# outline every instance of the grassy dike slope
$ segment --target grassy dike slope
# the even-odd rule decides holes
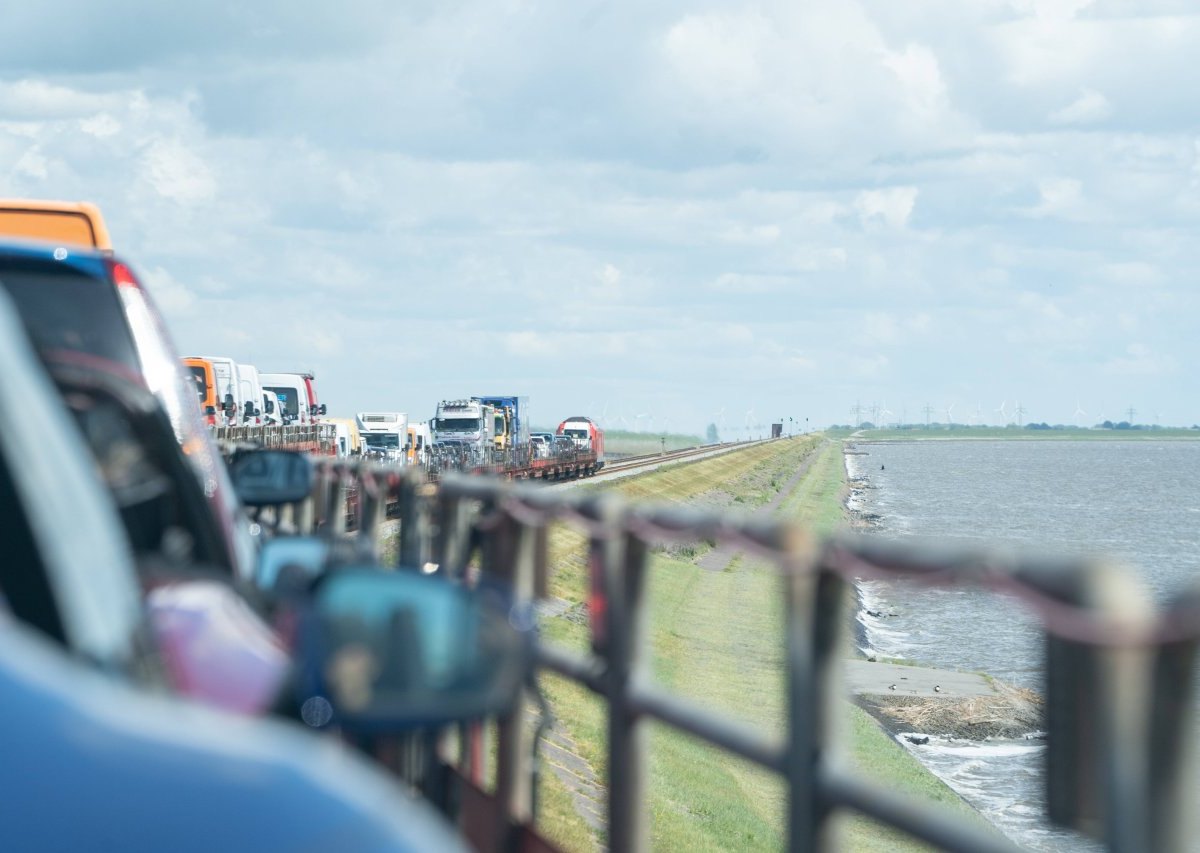
[[[708,548],[656,549],[649,577],[649,628],[655,679],[673,691],[766,731],[782,731],[782,608],[778,578],[771,567],[736,553],[715,558],[723,569],[704,569],[696,563]],[[769,773],[652,723],[650,730],[650,776],[647,790],[653,847],[660,850],[777,850],[783,846],[784,786]],[[767,504],[803,465],[808,469],[778,506],[777,515],[826,531],[843,523],[844,470],[840,443],[813,436],[765,445],[607,485],[632,499],[699,503],[749,509]],[[880,784],[969,812],[961,800],[927,772],[859,709],[848,701],[843,704],[844,740],[850,757]],[[600,703],[585,690],[548,676],[544,680],[560,728],[576,743],[578,753],[603,780],[605,720]],[[577,605],[565,618],[547,620],[547,638],[580,649],[587,643],[586,620],[579,618],[585,583],[580,536],[555,530],[551,544],[558,573],[553,582],[553,593]],[[543,774],[541,826],[566,850],[596,849],[600,842],[578,816],[569,789],[551,773]],[[845,848],[855,850],[917,849],[893,833],[860,820],[848,820],[842,830]]]

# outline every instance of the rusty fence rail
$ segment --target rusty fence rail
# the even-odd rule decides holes
[[[942,849],[964,851],[1012,850],[1015,846],[995,834],[924,803],[907,800],[838,763],[830,724],[845,693],[840,671],[852,586],[856,578],[908,578],[931,585],[974,585],[1013,595],[1031,609],[1042,629],[1046,678],[1047,804],[1052,821],[1102,841],[1107,849],[1123,853],[1182,850],[1191,845],[1186,821],[1196,805],[1192,784],[1193,666],[1200,629],[1200,587],[1183,591],[1161,612],[1151,607],[1149,594],[1130,571],[1110,563],[903,545],[876,537],[836,536],[819,540],[798,526],[763,517],[630,504],[599,490],[564,492],[481,477],[448,476],[436,485],[398,469],[320,459],[313,497],[294,514],[301,532],[345,533],[350,526],[374,539],[389,516],[399,521],[397,563],[467,580],[480,572],[508,582],[521,603],[544,597],[549,573],[547,527],[560,522],[579,528],[589,541],[591,650],[585,653],[541,643],[536,654],[538,667],[583,684],[602,699],[607,709],[607,842],[612,851],[648,850],[646,722],[657,720],[767,768],[786,780],[786,846],[793,851],[837,849],[830,818],[841,811],[865,815]],[[649,677],[645,593],[650,545],[666,540],[728,542],[775,562],[786,607],[783,647],[787,689],[784,735],[779,739],[664,690]],[[533,806],[531,729],[519,715],[499,721],[495,788],[510,827],[529,820]],[[350,492],[358,496],[349,526],[344,501]]]

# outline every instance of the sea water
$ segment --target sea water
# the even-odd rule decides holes
[[[845,458],[849,477],[863,480],[852,498],[852,508],[877,516],[877,530],[881,535],[929,537],[966,546],[995,544],[1056,554],[1105,553],[1129,564],[1161,604],[1189,583],[1200,582],[1200,441],[940,441],[861,443]],[[1033,618],[1016,603],[993,593],[966,588],[938,589],[897,582],[865,581],[860,583],[863,650],[951,669],[986,672],[1004,681],[1041,690],[1041,647]],[[965,742],[934,738],[926,746],[913,746],[900,737],[901,743],[1019,844],[1038,850],[1090,849],[1087,845],[1049,827],[1043,819],[1041,747],[1036,740]]]

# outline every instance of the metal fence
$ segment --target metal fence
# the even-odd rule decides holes
[[[520,601],[544,596],[549,576],[547,526],[558,521],[579,528],[589,541],[591,651],[582,653],[542,643],[536,653],[538,667],[585,685],[601,698],[607,710],[607,842],[614,851],[648,849],[646,722],[659,721],[769,769],[786,780],[787,847],[795,851],[837,849],[830,819],[839,812],[860,813],[943,849],[969,851],[1014,849],[997,835],[926,804],[907,800],[835,762],[830,723],[846,693],[840,673],[849,596],[856,578],[910,578],[932,585],[972,584],[1013,595],[1039,617],[1046,653],[1047,804],[1053,821],[1092,836],[1114,851],[1182,850],[1191,845],[1185,821],[1196,802],[1190,780],[1193,703],[1193,666],[1200,627],[1200,590],[1186,591],[1158,613],[1133,574],[1111,564],[905,546],[873,537],[835,536],[820,540],[798,526],[765,518],[625,503],[609,493],[555,491],[480,477],[448,476],[436,486],[396,470],[322,460],[313,498],[297,515],[309,529],[377,536],[384,518],[399,519],[398,563],[467,579],[476,569],[509,583]],[[663,540],[732,543],[777,564],[785,611],[786,720],[779,740],[662,689],[649,678],[645,594],[650,545]],[[510,828],[530,819],[533,794],[531,727],[518,715],[498,723],[496,790]],[[359,495],[347,524],[345,495]]]

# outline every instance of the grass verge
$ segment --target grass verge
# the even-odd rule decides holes
[[[783,732],[783,608],[777,571],[749,554],[733,558],[724,571],[708,571],[678,552],[652,554],[648,583],[648,626],[654,678],[670,691],[769,733]],[[785,788],[774,775],[661,725],[649,726],[649,780],[647,795],[653,848],[663,850],[777,850],[783,845]],[[840,444],[812,436],[763,446],[622,481],[613,486],[635,500],[690,501],[719,494],[730,504],[761,505],[807,458],[808,470],[778,507],[777,514],[825,533],[842,523],[843,464]],[[870,717],[846,699],[841,733],[850,760],[881,786],[974,815],[973,811],[886,734]],[[584,689],[556,678],[545,678],[545,687],[561,726],[568,731],[599,778],[605,777],[605,717],[602,705]],[[550,790],[541,823],[550,837],[567,850],[591,849],[599,842],[578,818],[561,812],[571,801]],[[847,850],[922,850],[895,832],[860,818],[841,821],[841,838]],[[581,537],[572,541],[564,531],[551,541],[561,568],[555,580],[556,594],[577,602],[585,592]],[[545,626],[546,639],[578,649],[587,645],[586,625],[566,619],[553,619]]]

